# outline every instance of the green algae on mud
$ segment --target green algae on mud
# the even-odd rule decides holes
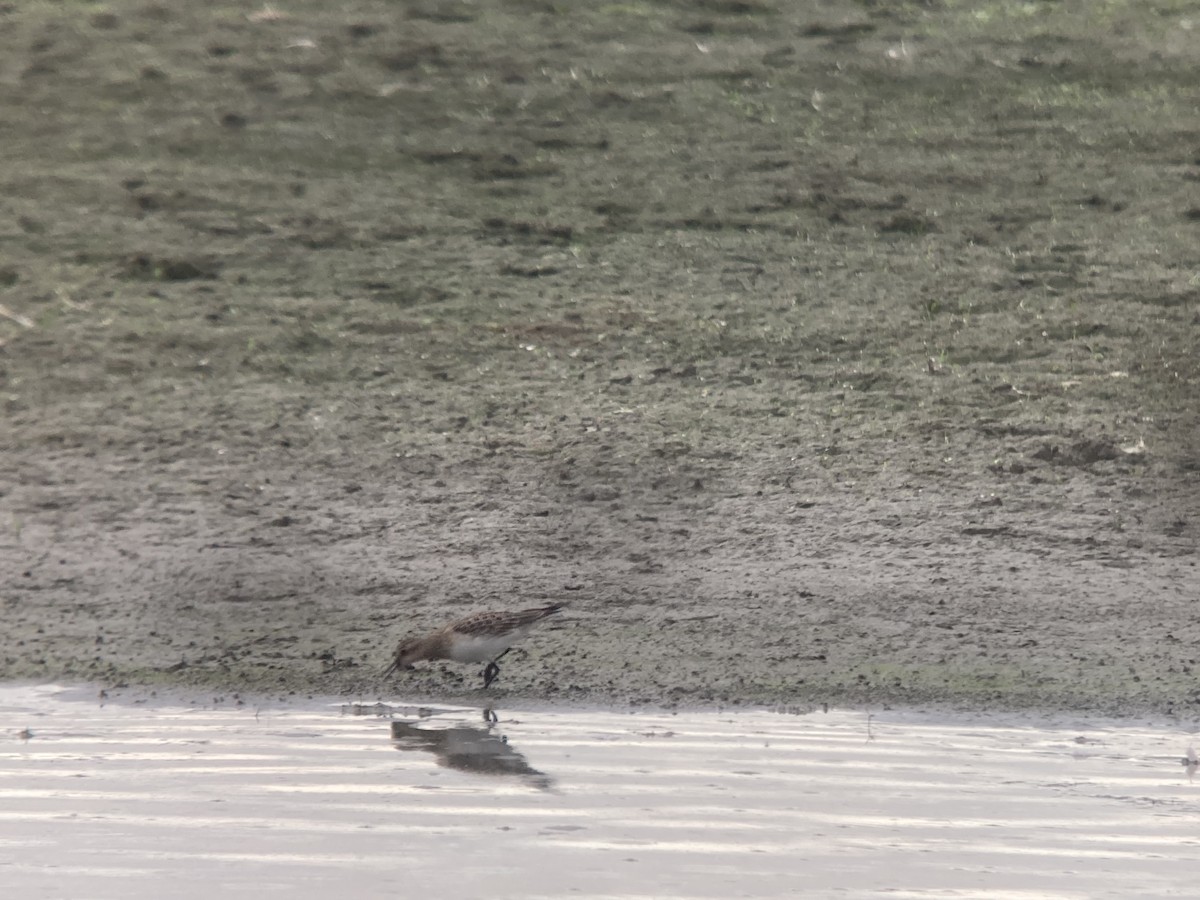
[[[498,688],[514,695],[660,702],[873,699],[1188,709],[1196,707],[1197,307],[1194,41],[1185,40],[1180,7],[1076,4],[634,3],[580,9],[545,3],[293,3],[275,13],[222,3],[183,8],[130,2],[20,5],[3,11],[4,193],[8,216],[0,298],[0,582],[7,628],[0,675],[350,692],[390,689],[377,677],[396,638],[474,609],[568,598],[572,617],[508,667]],[[431,696],[471,690],[475,673],[439,666],[404,683]]]

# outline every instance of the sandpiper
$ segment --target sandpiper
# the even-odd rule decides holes
[[[405,639],[398,644],[393,661],[383,674],[385,678],[398,669],[412,669],[413,663],[423,660],[445,659],[458,662],[488,662],[483,674],[485,688],[489,687],[499,674],[498,660],[504,656],[516,642],[527,635],[535,623],[560,611],[565,604],[554,604],[542,607],[510,612],[484,612],[473,614],[453,622],[443,628],[424,637]]]

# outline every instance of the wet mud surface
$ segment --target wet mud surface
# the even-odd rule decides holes
[[[0,547],[1,677],[364,695],[478,696],[475,668],[438,664],[384,683],[380,675],[398,638],[474,610],[569,602],[569,611],[506,658],[497,697],[656,703],[769,702],[927,703],[1191,712],[1200,707],[1197,583],[1200,165],[1194,26],[1186,5],[1047,3],[636,3],[587,6],[549,2],[173,4],[134,2],[0,5],[0,241]]]

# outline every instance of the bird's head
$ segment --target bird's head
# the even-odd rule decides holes
[[[400,642],[395,653],[393,665],[393,669],[412,669],[414,663],[425,658],[423,642],[419,639],[409,639]]]

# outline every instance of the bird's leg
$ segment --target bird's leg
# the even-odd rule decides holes
[[[499,672],[499,666],[493,661],[488,664],[483,673],[485,690],[498,676]]]
[[[483,674],[484,680],[484,688],[486,689],[498,677],[500,669],[498,664],[498,660],[504,657],[512,647],[508,648],[492,660],[485,669]]]

